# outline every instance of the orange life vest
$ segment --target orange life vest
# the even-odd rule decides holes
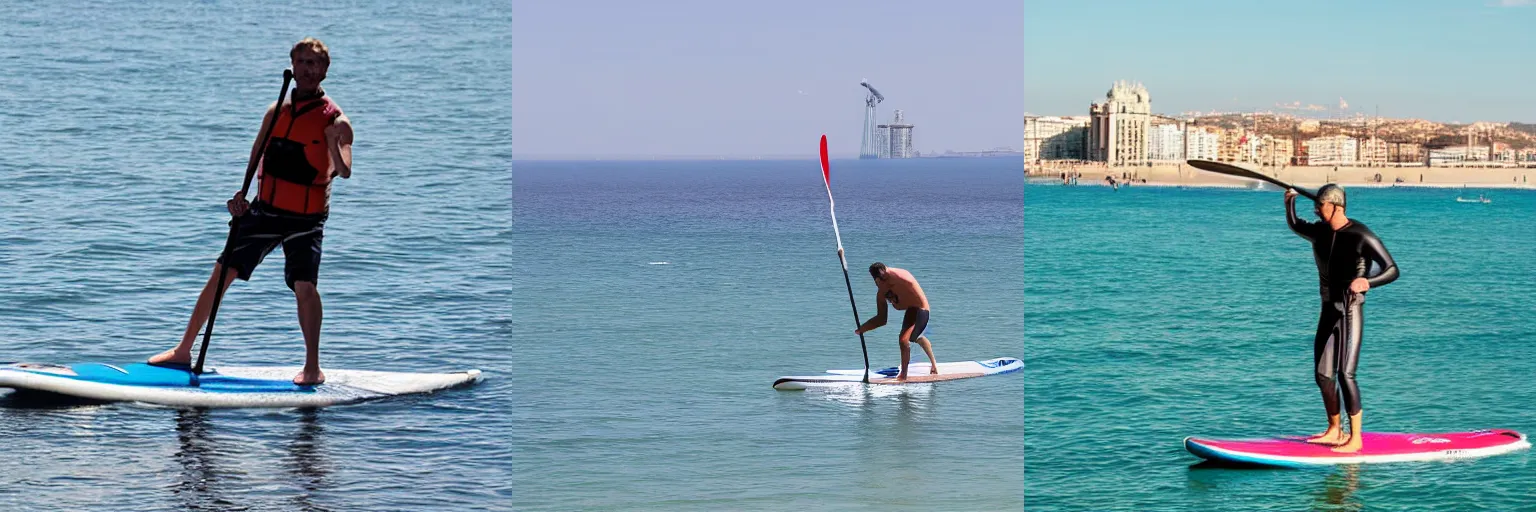
[[[258,174],[259,186],[257,199],[281,211],[306,215],[327,213],[331,180],[331,161],[324,131],[341,113],[340,108],[325,95],[315,99],[290,103],[277,109],[271,136],[263,154]]]

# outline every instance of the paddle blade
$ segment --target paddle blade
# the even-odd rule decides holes
[[[821,167],[823,171],[824,181],[828,188],[830,188],[830,175],[828,155],[827,144],[827,139],[825,135],[822,135],[820,141],[820,157]]]
[[[1285,189],[1294,188],[1302,196],[1314,201],[1318,201],[1314,192],[1294,186],[1251,169],[1229,163],[1205,160],[1192,159],[1187,161],[1190,166],[1204,171],[1236,177],[1264,181]]]

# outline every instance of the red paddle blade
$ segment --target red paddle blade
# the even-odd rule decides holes
[[[830,175],[827,146],[827,139],[825,135],[822,135],[820,141],[820,153],[821,165],[824,176],[824,180],[827,186],[830,187]]]

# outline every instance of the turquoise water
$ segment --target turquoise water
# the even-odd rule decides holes
[[[0,178],[0,361],[137,361],[174,344],[228,231],[223,203],[238,187],[263,108],[275,99],[290,45],[303,36],[314,35],[331,45],[333,62],[325,87],[355,122],[355,176],[336,183],[319,282],[326,310],[321,362],[325,367],[401,371],[485,370],[488,380],[480,386],[432,395],[305,412],[246,410],[187,412],[122,404],[63,408],[0,408],[0,510],[348,510],[509,509],[509,383],[510,294],[510,8],[505,2],[148,2],[0,2]],[[226,296],[208,357],[210,365],[299,365],[303,355],[292,295],[283,284],[280,250]]]
[[[1312,378],[1311,341],[1317,314],[1316,273],[1308,243],[1287,230],[1280,192],[1083,187],[1026,186],[1026,499],[1029,510],[1508,510],[1528,508],[1536,475],[1529,451],[1473,461],[1395,464],[1312,470],[1245,470],[1192,468],[1198,460],[1181,448],[1183,436],[1239,437],[1315,433],[1326,425],[1320,397]],[[1528,223],[1536,209],[1536,193],[1491,190],[1492,205],[1455,203],[1459,190],[1351,189],[1351,215],[1371,227],[1383,240],[1403,272],[1399,280],[1369,293],[1359,374],[1367,430],[1425,432],[1500,428],[1536,433],[1536,416],[1528,410],[1536,397],[1536,332],[1529,323],[1536,280],[1528,262],[1536,250],[1536,233]]]
[[[863,365],[816,161],[585,162],[515,162],[513,280],[518,372],[510,376],[516,393],[513,482],[520,510],[1019,510],[1024,498],[1023,442],[1024,380],[1019,373],[899,389],[786,392],[771,388],[774,378]],[[935,352],[941,361],[1017,356],[1022,350],[1022,175],[1018,159],[832,162],[839,220],[861,315],[872,315],[874,288],[864,269],[875,259],[914,272],[932,302]],[[891,366],[898,357],[894,325],[867,334],[872,365]]]

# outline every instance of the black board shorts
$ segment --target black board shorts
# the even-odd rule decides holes
[[[258,201],[242,216],[231,220],[231,224],[239,222],[237,237],[230,248],[230,260],[227,264],[222,253],[217,262],[236,270],[239,279],[248,281],[253,271],[269,253],[281,245],[285,259],[284,275],[287,286],[292,289],[297,281],[317,282],[322,249],[323,229],[327,214],[311,215],[291,214],[276,210],[262,202]]]
[[[928,310],[912,307],[907,309],[904,315],[901,331],[904,332],[909,328],[913,330],[908,338],[909,341],[914,341],[923,336],[927,328],[930,314]]]

